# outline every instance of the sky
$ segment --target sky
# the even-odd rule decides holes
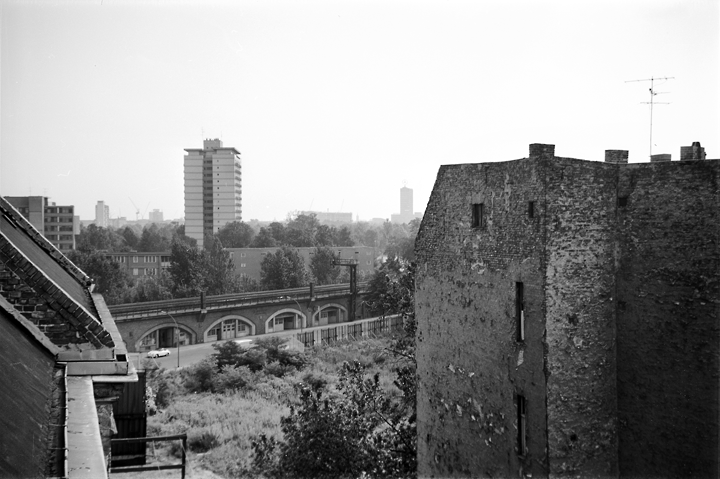
[[[633,81],[668,77],[653,82],[652,153],[669,153],[678,160],[680,148],[699,140],[710,158],[720,158],[720,0],[528,1],[248,1],[0,1],[0,194],[7,196],[47,196],[59,205],[73,205],[83,221],[93,219],[97,200],[109,205],[111,217],[148,217],[148,212],[159,208],[167,219],[183,218],[183,149],[202,147],[203,138],[219,138],[242,153],[243,220],[284,221],[294,210],[349,212],[361,220],[389,217],[400,210],[400,187],[414,189],[414,211],[424,212],[440,165],[512,160],[527,157],[529,143],[555,144],[556,155],[603,162],[605,149],[628,149],[630,163],[650,161],[650,81]]]

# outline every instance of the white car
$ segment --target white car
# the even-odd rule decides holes
[[[152,358],[162,357],[170,355],[170,351],[165,348],[164,348],[156,350],[152,350],[147,353],[147,357]]]

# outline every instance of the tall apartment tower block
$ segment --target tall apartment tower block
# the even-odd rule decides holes
[[[107,228],[109,225],[110,214],[109,213],[109,206],[105,205],[103,201],[98,201],[95,207],[95,222],[96,226],[101,227]]]
[[[187,153],[184,158],[185,234],[189,237],[196,239],[199,248],[203,247],[205,235],[212,235],[229,222],[241,221],[242,215],[241,190],[241,165],[240,152],[232,147],[224,147],[220,139],[205,139],[202,149],[184,149]]]

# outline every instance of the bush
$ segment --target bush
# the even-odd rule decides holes
[[[202,392],[213,391],[213,380],[217,372],[215,361],[211,358],[206,358],[192,366],[189,367],[182,372],[185,377],[185,386],[187,391],[195,393]]]
[[[220,442],[217,436],[214,432],[207,430],[200,431],[191,431],[187,440],[188,447],[192,452],[203,453],[220,445]]]
[[[253,374],[247,366],[238,366],[238,367],[227,365],[222,368],[220,372],[213,377],[212,382],[213,392],[222,393],[245,388],[253,382],[254,376]]]

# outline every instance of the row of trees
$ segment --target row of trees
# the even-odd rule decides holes
[[[414,220],[408,224],[399,225],[387,222],[377,226],[366,222],[358,222],[347,225],[331,226],[320,223],[314,214],[300,214],[289,218],[286,222],[273,222],[265,226],[254,220],[249,223],[241,222],[231,222],[219,230],[214,236],[225,248],[266,247],[316,247],[371,246],[384,251],[389,247],[395,248],[406,257],[412,248],[411,244],[419,226],[419,220]],[[99,227],[93,224],[82,228],[77,240],[77,249],[85,251],[95,250],[113,252],[137,251],[142,252],[162,252],[169,251],[174,239],[179,237],[189,244],[194,244],[194,240],[186,237],[184,225],[173,223],[161,225],[153,223],[141,228],[136,225],[116,229]]]
[[[338,256],[332,247],[353,245],[351,226],[344,226],[339,229],[320,224],[314,215],[299,215],[285,223],[272,223],[256,234],[250,225],[240,222],[230,223],[213,236],[206,238],[204,249],[197,249],[195,240],[184,235],[184,225],[148,225],[138,235],[136,229],[129,227],[122,229],[103,228],[93,225],[83,228],[77,242],[77,247],[68,257],[96,281],[96,292],[103,294],[108,304],[139,302],[198,296],[202,291],[209,295],[302,287],[312,282],[319,285],[349,282],[349,270],[333,265]],[[136,282],[123,267],[109,259],[107,253],[134,250],[144,252],[170,252],[170,269]],[[409,225],[392,225],[387,223],[381,228],[364,230],[366,238],[376,241],[381,230],[386,256],[414,260],[413,245],[419,222],[415,221]],[[267,238],[266,247],[278,246],[277,252],[266,256],[261,265],[261,276],[259,280],[235,277],[232,261],[226,247],[239,247],[243,244],[257,245],[256,239]],[[295,246],[315,246],[315,250],[307,266]],[[364,227],[353,224],[357,233]],[[357,279],[361,281],[369,279],[361,276]]]

